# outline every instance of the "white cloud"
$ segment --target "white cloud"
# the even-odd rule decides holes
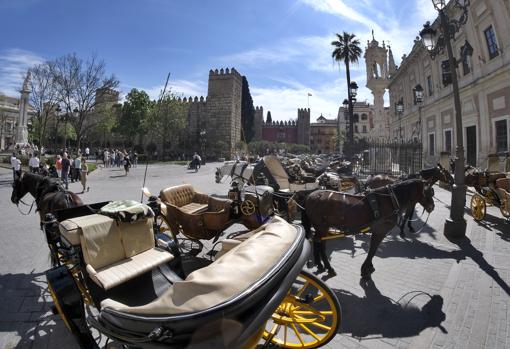
[[[34,65],[42,63],[45,59],[29,51],[18,49],[8,49],[0,52],[0,92],[10,96],[17,97],[19,96],[19,91],[22,85],[28,69]]]

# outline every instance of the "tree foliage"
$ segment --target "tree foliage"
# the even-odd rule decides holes
[[[30,69],[31,76],[30,85],[30,93],[29,98],[30,104],[34,107],[36,112],[32,121],[32,131],[31,131],[33,139],[38,146],[44,146],[44,143],[48,129],[50,119],[55,116],[55,110],[57,106],[59,96],[56,82],[55,84],[54,63],[50,61],[36,65]]]
[[[123,136],[124,140],[134,141],[137,137],[145,134],[146,132],[147,125],[146,121],[154,105],[149,96],[146,92],[142,90],[132,89],[128,94],[124,103],[121,109],[117,131]]]
[[[243,135],[243,139],[245,142],[249,142],[253,139],[255,131],[254,130],[254,122],[255,110],[247,79],[244,75],[242,78],[242,88],[241,111],[241,119]]]
[[[271,113],[269,110],[267,113],[266,122],[267,124],[271,124],[272,122],[272,118]]]
[[[180,102],[172,93],[167,93],[155,103],[154,107],[149,112],[144,125],[152,140],[161,145],[164,155],[166,150],[169,150],[178,146],[184,135],[184,131],[186,127],[187,115],[187,109],[184,103]]]
[[[98,112],[99,102],[96,98],[97,90],[110,91],[116,88],[119,82],[114,75],[106,76],[106,66],[104,61],[99,59],[94,55],[86,60],[81,59],[75,54],[69,54],[56,59],[53,66],[54,77],[58,92],[59,101],[64,107],[65,112],[72,116],[70,121],[76,132],[77,147],[80,148],[81,141],[88,131],[97,126],[101,119],[101,113]]]

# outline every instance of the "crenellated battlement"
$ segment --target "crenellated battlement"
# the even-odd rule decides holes
[[[201,103],[205,104],[207,101],[207,97],[204,98],[203,96],[197,97],[198,96],[193,97],[189,96],[191,97],[186,97],[180,98],[182,97],[177,98],[178,101],[182,103],[191,104],[197,104]]]
[[[220,78],[224,78],[228,76],[233,76],[240,79],[242,78],[241,74],[234,68],[233,67],[231,68],[222,68],[218,70],[219,69],[211,69],[209,72],[209,79]]]
[[[263,107],[261,106],[255,106],[255,111],[263,111]]]

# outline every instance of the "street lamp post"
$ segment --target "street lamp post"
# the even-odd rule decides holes
[[[396,104],[396,110],[398,115],[399,123],[399,141],[402,142],[403,142],[402,125],[402,117],[404,110],[404,106],[403,101],[401,98]]]
[[[202,156],[202,165],[205,165],[206,161],[205,147],[206,145],[206,130],[201,130],[200,133],[201,150]]]
[[[466,199],[466,191],[464,167],[463,131],[460,96],[457,75],[457,61],[454,56],[452,47],[451,40],[455,40],[455,33],[466,23],[468,15],[469,0],[454,0],[453,7],[461,10],[462,14],[458,20],[449,18],[445,10],[447,4],[447,0],[432,0],[434,7],[439,13],[441,32],[438,38],[436,30],[431,27],[428,21],[420,33],[423,43],[429,52],[432,59],[437,55],[443,53],[445,46],[447,52],[449,65],[451,72],[455,113],[456,135],[456,146],[455,175],[454,173],[455,183],[452,189],[452,197],[450,213],[450,218],[445,221],[444,232],[445,236],[453,238],[460,238],[465,237],[466,229],[466,222],[464,218],[464,210]]]
[[[344,120],[346,123],[346,127],[345,132],[346,130],[346,136],[348,136],[349,131],[348,124],[349,126],[348,119],[348,111],[349,103],[347,99],[344,99],[343,104],[342,102],[343,108],[343,116]],[[338,131],[337,129],[338,134],[337,141],[338,150],[340,153],[341,147],[341,141],[340,137],[341,131],[341,124],[340,117],[338,117],[338,126],[337,124]],[[345,150],[344,148],[342,152]],[[344,142],[345,144],[345,139]]]
[[[354,115],[353,117],[354,105],[355,99],[357,95],[358,86],[356,82],[351,81],[349,85],[348,94],[348,103],[349,119],[348,142],[349,145],[348,150],[348,156],[349,160],[353,156],[354,146]]]
[[[419,106],[418,107],[418,122],[416,130],[420,139],[420,142],[423,143],[422,136],[422,119],[421,110],[422,106],[421,106],[423,99],[423,87],[419,84],[417,84],[413,89],[414,103]]]

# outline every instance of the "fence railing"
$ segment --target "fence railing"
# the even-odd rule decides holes
[[[423,162],[422,144],[415,142],[400,142],[378,141],[371,141],[356,146],[355,153],[358,158],[358,162],[354,170],[358,175],[379,174],[386,174],[394,176],[406,175],[419,172],[422,168]]]

